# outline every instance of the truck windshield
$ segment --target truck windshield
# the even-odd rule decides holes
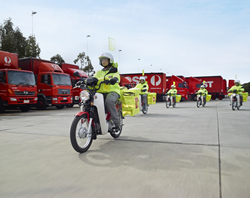
[[[19,71],[9,71],[7,72],[8,78],[8,82],[9,84],[18,85],[32,85],[32,86],[36,85],[34,74],[29,72]]]
[[[70,76],[61,74],[52,74],[53,78],[53,81],[55,85],[66,85],[71,86],[71,83]]]

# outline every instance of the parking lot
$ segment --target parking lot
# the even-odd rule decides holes
[[[145,115],[141,113],[133,117],[127,116],[124,121],[125,125],[120,138],[115,140],[110,135],[98,136],[87,153],[80,154],[75,152],[71,146],[69,136],[70,126],[75,114],[80,110],[76,104],[73,108],[66,108],[58,110],[54,106],[42,111],[34,110],[24,113],[20,111],[9,111],[0,115],[0,197],[98,197],[106,198],[119,197],[141,197],[208,198],[250,198],[250,101],[244,103],[240,110],[232,111],[228,98],[223,100],[209,101],[205,107],[197,108],[195,101],[188,101],[177,103],[176,107],[167,109],[164,102],[149,106],[149,112]]]

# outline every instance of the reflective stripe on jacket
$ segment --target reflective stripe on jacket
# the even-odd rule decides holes
[[[142,89],[140,90],[146,89],[146,92],[143,92],[141,91],[140,95],[147,94],[148,92],[149,87],[148,86],[147,82],[146,80],[143,84],[139,83],[140,84],[137,84],[135,88],[137,88]],[[146,87],[142,87],[145,85],[146,85]]]

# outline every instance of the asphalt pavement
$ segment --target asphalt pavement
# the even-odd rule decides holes
[[[122,198],[166,198],[250,198],[250,100],[242,105],[240,110],[232,111],[228,98],[223,100],[209,101],[205,107],[196,108],[196,101],[188,101],[177,103],[176,108],[166,108],[164,101],[148,107],[150,111],[145,115],[141,113],[133,117],[127,116],[124,121],[125,125],[120,138],[115,140],[109,134],[98,136],[87,153],[80,154],[74,151],[70,144],[69,131],[74,115],[80,110],[76,104],[73,108],[66,108],[58,110],[54,106],[42,111],[32,110],[28,112],[10,111],[0,115],[0,197],[6,198],[13,197],[47,197],[60,198],[64,197],[107,198],[117,197]]]

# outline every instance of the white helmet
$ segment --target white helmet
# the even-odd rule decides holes
[[[201,85],[200,88],[204,88],[204,85]]]
[[[171,88],[175,88],[175,85],[171,85]]]
[[[143,76],[141,76],[139,80],[144,80],[145,82],[145,77]]]
[[[236,83],[240,84],[240,80],[235,80],[234,84],[235,83]]]
[[[103,52],[99,58],[100,62],[100,65],[102,65],[101,59],[105,58],[109,59],[110,64],[114,63],[114,59],[112,55],[113,54],[111,54],[107,52]]]

